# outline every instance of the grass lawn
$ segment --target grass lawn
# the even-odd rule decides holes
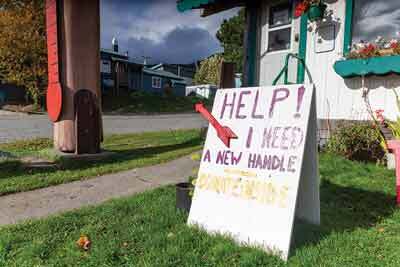
[[[51,149],[52,145],[50,139],[37,139],[29,141],[23,141],[6,144],[0,144],[0,151],[4,154],[10,154],[18,158],[14,160],[9,160],[0,162],[0,196],[2,195],[41,188],[102,175],[160,163],[169,161],[191,153],[200,149],[202,141],[198,130],[181,130],[177,131],[160,132],[137,134],[115,135],[106,137],[104,142],[101,148],[116,153],[104,159],[93,161],[81,161],[61,159],[54,156]],[[55,159],[55,165],[43,168],[38,168],[24,165],[17,159],[25,156],[40,156]]]
[[[195,112],[193,105],[197,102],[201,100],[196,97],[187,97],[169,96],[169,97],[138,91],[140,92],[135,92],[128,95],[122,95],[118,97],[114,96],[108,96],[103,102],[103,110],[106,112],[110,112],[112,111],[120,113],[137,113],[141,114],[166,113]],[[210,103],[210,101],[206,100],[202,100],[206,105]]]
[[[309,228],[310,232],[305,239],[300,238],[296,240],[296,248],[293,252],[288,264],[257,249],[239,247],[230,240],[221,236],[212,237],[199,230],[189,228],[185,225],[186,215],[175,211],[174,188],[168,187],[159,189],[128,198],[112,201],[102,205],[67,213],[59,216],[0,229],[0,266],[153,266],[157,267],[166,266],[249,266],[338,266],[342,267],[359,266],[400,266],[400,210],[394,207],[394,173],[373,165],[355,163],[329,155],[321,155],[320,166],[322,179],[321,186],[321,206],[322,226]],[[79,251],[75,243],[81,234],[87,234],[92,240],[92,249],[88,252]],[[304,229],[299,228],[296,232],[305,234]]]

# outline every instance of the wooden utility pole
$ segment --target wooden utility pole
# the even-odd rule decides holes
[[[54,122],[54,144],[55,148],[63,152],[67,152],[72,153],[77,151],[77,135],[75,127],[76,117],[77,112],[74,106],[74,95],[80,90],[87,90],[93,93],[96,97],[96,105],[98,105],[100,111],[100,99],[101,95],[100,86],[100,11],[99,0],[47,0],[47,10],[52,3],[57,4],[57,24],[58,52],[59,68],[58,73],[60,81],[62,93],[62,106],[61,113],[58,118]],[[88,129],[97,131],[100,136],[103,129]],[[47,17],[48,22],[52,15],[48,12]],[[48,109],[51,109],[52,103],[48,102]],[[98,122],[101,128],[101,114]],[[49,67],[49,77],[53,70]]]

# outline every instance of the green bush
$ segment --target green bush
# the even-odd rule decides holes
[[[355,124],[343,126],[340,126],[329,139],[326,146],[326,150],[327,152],[339,155],[351,160],[366,162],[384,163],[385,157],[385,152],[381,145],[379,133],[371,124],[365,123],[360,124]]]

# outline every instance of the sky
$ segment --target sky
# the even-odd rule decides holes
[[[200,10],[187,11],[184,13],[178,13],[176,6],[176,0],[101,0],[101,44],[102,48],[111,49],[111,41],[114,36],[118,39],[120,52],[128,51],[130,57],[143,61],[143,56],[151,57],[149,63],[179,63],[183,64],[187,63],[191,63],[197,60],[202,59],[222,50],[221,46],[215,36],[218,29],[223,20],[231,17],[237,14],[237,9],[230,10],[205,18],[200,17]]]

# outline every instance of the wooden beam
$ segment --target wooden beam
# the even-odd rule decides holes
[[[235,86],[235,63],[226,62],[222,62],[220,69],[220,75],[219,88],[221,89],[234,88]]]
[[[234,1],[224,2],[219,2],[212,4],[202,6],[203,10],[201,17],[205,17],[221,12],[237,7],[241,6],[245,6],[246,2],[245,0],[232,0]]]

